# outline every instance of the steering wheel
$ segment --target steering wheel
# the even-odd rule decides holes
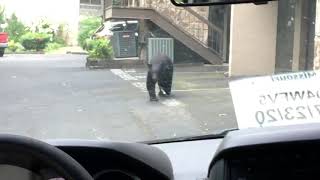
[[[4,135],[0,134],[0,164],[6,164],[20,166],[31,166],[24,168],[28,169],[35,166],[39,167],[39,164],[46,165],[44,166],[51,169],[55,172],[61,177],[67,180],[93,180],[92,176],[74,159],[70,156],[61,150],[53,146],[41,141],[31,138],[15,135]],[[26,162],[30,160],[38,163]]]

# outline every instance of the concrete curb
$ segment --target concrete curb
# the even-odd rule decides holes
[[[67,51],[66,54],[70,54],[81,55],[88,55],[88,52],[75,52]]]
[[[113,69],[130,68],[134,68],[145,67],[144,62],[141,60],[120,60],[102,59],[94,59],[87,57],[86,66],[87,68],[92,69]]]
[[[199,66],[199,67],[204,65],[204,63],[178,63],[173,65],[176,67],[192,67]]]
[[[143,60],[134,60],[130,59],[122,60],[118,60],[92,59],[88,57],[87,58],[86,67],[90,69],[111,69],[115,68],[119,69],[124,68],[147,68]],[[229,66],[227,64],[223,65],[206,65],[202,63],[179,63],[174,65],[176,69],[177,67],[177,71],[179,71],[179,68],[190,68],[190,71],[201,72],[220,72],[227,73],[228,71]]]
[[[20,54],[45,54],[45,52],[5,52],[5,54],[11,54],[9,55]]]
[[[177,68],[177,70],[180,68],[184,68],[184,70],[187,70],[191,72],[195,71],[196,72],[220,72],[227,73],[229,68],[229,66],[227,65],[212,65],[196,64],[190,64],[177,64],[173,65]]]

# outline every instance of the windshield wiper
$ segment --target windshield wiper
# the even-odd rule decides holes
[[[159,144],[164,143],[181,142],[189,141],[204,140],[215,139],[224,138],[228,132],[238,130],[238,128],[230,128],[232,129],[228,129],[220,130],[214,133],[206,135],[194,136],[184,137],[172,138],[156,140],[146,141],[141,142],[139,143],[150,144]]]

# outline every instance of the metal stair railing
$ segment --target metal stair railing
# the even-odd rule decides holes
[[[127,8],[146,8],[155,10],[159,14],[177,27],[182,31],[186,33],[195,40],[201,44],[208,49],[208,35],[209,31],[215,35],[217,40],[216,45],[211,49],[217,54],[221,56],[222,54],[223,35],[223,31],[219,28],[215,26],[206,19],[191,8],[174,6],[169,0],[108,0],[106,4],[106,8],[110,7]]]

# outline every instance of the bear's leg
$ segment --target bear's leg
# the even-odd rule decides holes
[[[166,95],[170,95],[171,93],[172,86],[173,70],[172,68],[167,68],[165,69],[167,70],[162,72],[160,78],[159,76],[159,81],[158,81],[160,89],[165,92]]]
[[[161,86],[159,84],[159,91],[158,95],[161,97],[165,97],[166,95],[166,94]]]
[[[152,78],[152,74],[149,70],[147,76],[147,81],[146,83],[147,89],[149,93],[150,101],[158,101],[158,99],[156,95],[155,89],[156,83]]]

